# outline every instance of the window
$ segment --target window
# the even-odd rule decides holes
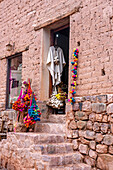
[[[18,54],[12,56],[8,58],[8,62],[6,63],[8,63],[7,76],[7,85],[6,94],[7,92],[6,97],[6,107],[7,109],[10,108],[8,109],[12,108],[12,104],[16,101],[20,93],[21,88],[22,84],[22,53],[18,53]]]

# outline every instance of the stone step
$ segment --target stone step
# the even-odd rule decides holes
[[[66,115],[61,115],[57,114],[57,115],[50,114],[48,118],[46,119],[42,119],[41,122],[46,122],[57,123],[61,123],[65,124],[66,122]]]
[[[35,125],[35,132],[47,133],[56,134],[64,134],[65,133],[66,125],[65,124],[55,123],[43,123],[39,122],[38,122],[36,127]]]
[[[64,166],[58,166],[54,167],[56,166],[52,167],[53,166],[49,167],[49,170],[54,170],[52,169],[57,170],[91,170],[91,166],[83,163],[78,163],[80,164],[72,164]]]
[[[7,134],[8,141],[9,140],[13,140],[13,142],[15,138],[20,141],[24,141],[25,143],[25,139],[26,140],[30,142],[30,144],[36,144],[34,145],[40,144],[44,144],[57,143],[61,143],[65,141],[65,134],[57,134],[41,133],[29,133],[31,132],[25,133],[19,133],[19,132],[17,133],[11,132]]]
[[[71,153],[59,154],[55,154],[51,155],[53,154],[49,155],[42,155],[42,161],[50,164],[48,165],[50,166],[61,166],[65,165],[70,164],[82,163],[83,161],[83,155],[82,155],[78,152],[73,152]]]
[[[72,154],[73,150],[73,144],[71,143],[59,143],[55,144],[56,143],[52,144],[44,144],[36,145],[35,148],[37,148],[37,151],[39,147],[40,149],[42,154],[57,154],[62,153],[60,154],[66,153],[70,153],[71,152]]]

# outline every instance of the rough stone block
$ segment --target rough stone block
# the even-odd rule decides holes
[[[85,156],[85,160],[84,158],[85,163],[94,167],[96,163],[96,161],[92,158],[88,156]]]
[[[80,120],[87,120],[88,118],[88,114],[87,116],[86,112],[78,111],[76,112],[75,113],[75,119]]]
[[[86,101],[91,101],[91,97],[93,96],[86,96],[84,97]]]
[[[92,111],[96,113],[101,113],[106,111],[106,104],[102,103],[93,103],[92,106]]]
[[[95,132],[94,131],[86,130],[84,138],[85,137],[87,139],[94,139],[95,137]]]
[[[76,163],[82,163],[83,161],[84,156],[78,152],[77,151],[71,155],[74,155],[72,157],[74,165]]]
[[[109,153],[112,154],[113,154],[113,146],[109,146]]]
[[[104,144],[107,145],[112,145],[113,143],[113,136],[111,135],[105,135],[103,141]]]
[[[96,96],[91,96],[91,102],[94,103],[96,102]]]
[[[73,131],[71,130],[66,130],[66,134],[67,138],[72,138],[72,135]]]
[[[73,145],[73,149],[76,149],[74,150],[78,149],[78,141],[79,140],[75,139],[72,141]]]
[[[98,158],[97,157],[97,152],[90,149],[89,152],[89,156],[94,159]]]
[[[106,103],[107,101],[107,95],[98,95],[100,96],[96,96],[96,102],[102,103]]]
[[[103,122],[108,122],[108,116],[107,115],[103,115],[102,123]]]
[[[67,115],[67,119],[70,120],[74,120],[74,116],[72,112],[68,112]]]
[[[109,94],[108,93],[107,98],[108,103],[113,103],[113,94]]]
[[[111,131],[112,134],[113,132],[113,124],[110,125]]]
[[[96,146],[96,151],[99,153],[107,153],[108,146],[100,144],[99,144],[97,145]]]
[[[108,121],[112,123],[113,123],[113,114],[112,114],[108,116]]]
[[[89,145],[89,140],[87,140],[83,137],[80,137],[79,141],[84,144]]]
[[[97,163],[97,167],[103,170],[112,170],[113,168],[113,156],[109,154],[101,154],[98,156]]]
[[[96,142],[94,141],[90,141],[89,144],[90,148],[94,150],[95,150],[96,146]]]
[[[102,123],[101,126],[101,130],[103,133],[107,133],[108,129],[108,124],[104,123]]]
[[[90,101],[86,101],[84,102],[83,103],[82,110],[85,111],[91,111],[91,102]]]
[[[73,107],[73,111],[78,111],[79,109],[79,104],[78,103],[74,103]]]
[[[85,127],[89,130],[92,130],[93,128],[93,126],[92,121],[87,121],[87,126]]]
[[[79,130],[79,137],[84,137],[85,135],[85,131],[81,130]]]
[[[86,124],[86,121],[82,121],[80,120],[78,121],[77,122],[77,126],[80,130],[81,129],[85,128]]]
[[[78,138],[79,135],[78,130],[73,130],[72,137],[74,138]]]
[[[66,103],[66,114],[70,112],[71,110],[72,112],[72,107],[71,103]]]
[[[95,113],[91,113],[89,116],[89,120],[93,121],[92,122],[96,121],[96,114]]]
[[[101,122],[102,120],[102,116],[104,115],[100,114],[96,114],[96,120],[97,122]]]
[[[102,141],[104,136],[100,133],[96,133],[96,137],[95,138],[96,142],[101,142]]]
[[[77,128],[77,123],[73,120],[72,120],[69,125],[69,129],[71,129],[76,130]]]
[[[80,143],[79,148],[80,153],[88,155],[88,146],[83,144],[81,144]]]
[[[95,121],[93,128],[93,129],[95,132],[99,132],[100,128],[100,123],[96,122]]]
[[[78,103],[82,101],[82,97],[76,97],[75,99],[77,103]]]
[[[108,105],[107,108],[107,113],[109,114],[113,113],[113,103],[112,103]]]
[[[9,120],[13,120],[13,116],[12,112],[9,112],[8,116]]]

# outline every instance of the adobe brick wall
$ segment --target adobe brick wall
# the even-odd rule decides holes
[[[83,8],[81,8],[79,13],[76,13],[71,16],[70,23],[71,27],[70,32],[71,36],[70,37],[70,50],[71,48],[70,57],[73,52],[72,51],[73,48],[76,48],[77,44],[77,42],[80,42],[80,46],[78,46],[78,48],[80,52],[79,54],[78,67],[77,95],[81,96],[86,95],[108,94],[113,92],[113,79],[112,77],[113,71],[112,67],[113,63],[112,56],[113,58],[113,43],[112,39],[113,31],[113,11],[112,9],[113,1],[110,1],[100,0],[98,1],[82,1]],[[103,77],[102,74],[102,69],[106,70],[105,71],[105,75]]]
[[[113,2],[104,0],[92,1],[88,0],[78,1],[73,0],[47,1],[37,1],[35,0],[31,1],[25,0],[24,2],[5,0],[0,3],[0,35],[1,39],[0,44],[0,57],[10,56],[11,54],[16,52],[20,52],[27,46],[29,46],[29,50],[24,52],[23,53],[22,79],[24,80],[29,77],[33,79],[32,86],[40,101],[41,79],[42,66],[43,38],[43,30],[41,29],[34,31],[35,25],[39,26],[49,20],[54,20],[59,18],[72,10],[76,7],[80,6],[79,12],[76,13],[70,16],[70,62],[72,58],[72,53],[73,48],[79,48],[80,53],[79,54],[78,68],[77,93],[78,96],[83,96],[99,94],[105,94],[113,92],[112,68],[113,64],[112,56],[113,50],[113,43],[112,39],[113,29],[113,12],[112,8]],[[0,87],[0,108],[3,109],[5,108],[6,87],[6,75],[7,67],[6,60],[4,57],[0,62],[0,80],[1,80]],[[5,47],[11,39],[15,44],[15,48],[13,52],[7,52]],[[103,77],[101,71],[103,69],[105,70],[105,74]],[[80,40],[80,46],[76,45]],[[70,86],[70,80],[69,83]]]
[[[71,104],[67,103],[66,110],[67,124],[67,137],[74,145],[74,149],[75,151],[79,151],[84,157],[84,162],[92,166],[93,167],[91,168],[96,167],[103,170],[109,169],[107,170],[113,169],[113,94],[108,94],[110,95],[89,96],[81,97],[77,97],[75,98],[76,102],[73,106]]]
[[[5,1],[5,0],[0,3],[0,17],[1,15],[0,22],[0,39],[1,37],[0,44],[0,58],[4,58],[0,61],[0,81],[1,79],[0,88],[0,95],[1,93],[0,102],[0,109],[3,110],[5,109],[6,88],[7,66],[5,57],[9,56],[15,53],[16,52],[20,52],[28,46],[29,46],[29,50],[22,53],[22,63],[23,61],[22,70],[22,80],[24,80],[28,78],[32,78],[32,87],[38,97],[39,100],[40,98],[41,80],[42,60],[41,62],[42,56],[42,41],[43,37],[42,33],[42,29],[38,30],[39,31],[34,31],[34,26],[39,25],[45,22],[49,19],[53,19],[68,12],[74,8],[73,4],[75,3],[75,7],[78,4],[73,0],[71,5],[70,1],[47,1],[47,2],[38,0],[40,1],[32,0],[34,1],[25,0],[24,2],[18,1],[18,2],[14,0],[12,1],[9,0]],[[6,52],[6,44],[8,44],[10,40],[15,43],[14,51],[10,52]],[[56,14],[54,11],[55,8]],[[55,15],[52,14],[54,13]]]

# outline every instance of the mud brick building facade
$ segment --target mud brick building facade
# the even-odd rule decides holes
[[[38,99],[38,104],[42,112],[42,123],[38,123],[36,129],[35,129],[37,133],[8,133],[7,139],[3,140],[0,144],[0,155],[1,165],[9,169],[41,169],[64,169],[72,170],[81,169],[88,170],[90,169],[113,170],[113,68],[113,0],[31,0],[18,1],[14,0],[1,0],[0,3],[0,117],[1,129],[3,120],[6,132],[13,130],[13,124],[16,119],[16,114],[11,108],[11,95],[10,90],[12,90],[12,95],[16,93],[13,89],[18,86],[16,85],[29,78],[32,79],[32,88]],[[54,38],[57,34],[61,36],[60,41],[66,57],[67,69],[68,78],[67,78],[68,98],[71,81],[71,64],[73,51],[74,47],[79,49],[78,66],[78,73],[75,103],[73,106],[66,101],[65,111],[65,115],[53,115],[49,113],[48,108],[45,101],[50,97],[50,89],[51,82],[49,73],[46,64],[49,47],[54,44]],[[10,78],[11,65],[13,69],[12,75],[15,76],[15,71],[19,81]],[[10,88],[9,81],[13,81]],[[45,149],[42,149],[42,143],[44,145]],[[41,137],[39,133],[43,133]],[[50,144],[54,142],[54,146]],[[49,135],[44,135],[45,132]],[[29,158],[31,162],[28,161]]]

